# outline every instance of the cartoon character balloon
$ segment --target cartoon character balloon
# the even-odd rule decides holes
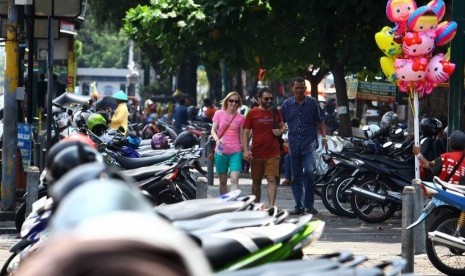
[[[395,33],[396,41],[400,42],[402,37],[406,30],[406,25],[408,18],[412,12],[416,10],[417,6],[415,1],[411,0],[388,0],[386,8],[386,14],[388,19],[396,24],[395,29]]]
[[[426,55],[432,52],[434,48],[434,43],[436,35],[435,31],[431,30],[427,32],[407,32],[403,38],[403,42],[402,49],[405,57],[414,56],[419,56]]]
[[[418,8],[414,0],[388,0],[386,8],[386,14],[389,20],[395,23],[394,28],[385,27],[375,35],[376,43],[386,56],[380,59],[381,67],[388,80],[396,82],[400,91],[408,93],[417,92],[422,95],[431,93],[438,84],[448,80],[455,69],[455,65],[451,62],[441,53],[433,56],[433,52],[437,46],[447,45],[455,37],[457,30],[457,23],[450,21],[441,22],[446,10],[444,0],[433,0]]]
[[[402,54],[402,45],[394,41],[394,30],[390,27],[387,26],[383,27],[381,31],[377,32],[375,35],[375,40],[377,44],[377,45],[386,56],[391,57],[398,56]]]
[[[428,64],[427,69],[427,73],[426,78],[431,82],[435,84],[438,84],[444,82],[449,79],[449,78],[454,71],[455,69],[455,64],[452,63],[446,60],[445,56],[441,53],[442,54],[438,54],[431,58]]]

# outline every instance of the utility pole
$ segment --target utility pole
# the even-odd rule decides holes
[[[7,211],[11,211],[15,209],[16,190],[16,173],[18,169],[16,165],[17,143],[17,136],[18,110],[16,96],[16,89],[18,85],[19,51],[19,45],[17,40],[18,16],[17,8],[15,4],[15,0],[8,0],[8,14],[7,37],[5,45],[6,58],[5,81],[4,104],[4,116],[3,121],[4,125],[3,138],[2,165],[2,183],[1,188],[2,210]]]
[[[448,104],[448,130],[449,134],[454,130],[459,130],[463,129],[464,123],[464,104],[465,96],[463,95],[464,91],[464,70],[465,50],[464,52],[465,44],[465,1],[461,0],[452,0],[452,14],[451,19],[457,23],[457,30],[455,38],[451,42],[451,61],[456,64],[456,68],[450,79],[450,88]]]

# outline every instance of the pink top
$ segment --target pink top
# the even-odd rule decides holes
[[[214,115],[212,121],[217,123],[218,127],[216,132],[218,136],[219,135],[223,134],[221,138],[223,141],[223,154],[231,154],[239,152],[242,150],[240,136],[240,130],[245,120],[245,117],[239,113],[234,117],[234,114],[230,115],[224,110],[218,110]],[[224,130],[229,124],[233,120],[231,124],[223,135]]]

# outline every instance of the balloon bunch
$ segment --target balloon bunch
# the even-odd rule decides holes
[[[375,34],[376,43],[385,55],[380,60],[381,67],[388,80],[396,83],[400,91],[406,93],[417,92],[422,95],[431,93],[434,87],[448,79],[455,69],[455,65],[448,60],[443,53],[432,54],[435,47],[446,45],[454,38],[457,28],[457,23],[453,21],[441,21],[444,16],[446,8],[443,0],[434,0],[418,8],[414,0],[388,0],[386,10],[386,14],[389,20],[395,23],[394,27],[385,27],[379,32]]]

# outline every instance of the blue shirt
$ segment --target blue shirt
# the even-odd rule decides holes
[[[188,116],[187,107],[183,105],[180,105],[176,107],[173,113],[174,125],[175,128],[179,130],[182,130],[182,125],[187,125],[188,123]]]
[[[284,122],[286,122],[288,126],[288,130],[289,150],[291,154],[304,155],[314,151],[316,147],[317,139],[317,123],[324,121],[324,111],[320,108],[316,99],[312,97],[306,97],[302,104],[297,103],[294,96],[289,99],[285,100],[281,107],[281,112]]]

